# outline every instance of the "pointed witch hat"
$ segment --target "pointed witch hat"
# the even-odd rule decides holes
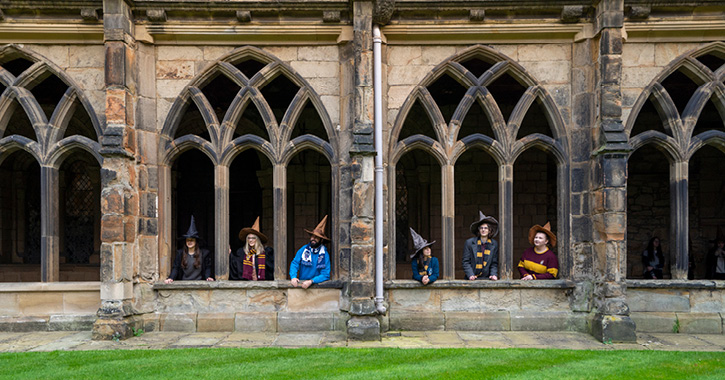
[[[317,225],[314,230],[310,231],[311,230],[304,229],[304,231],[311,235],[317,236],[318,237],[324,240],[330,240],[324,233],[326,226],[327,219],[328,215],[325,215],[321,222]]]
[[[481,224],[485,223],[489,225],[490,227],[489,237],[495,237],[498,232],[498,223],[496,219],[491,216],[486,216],[479,210],[479,220],[470,225],[470,229],[472,233],[476,236],[480,235],[479,234],[478,230]]]
[[[537,232],[542,232],[546,234],[552,247],[555,247],[557,243],[557,239],[555,234],[551,230],[550,222],[547,222],[543,227],[538,224],[530,228],[528,236],[530,244],[534,245],[533,240]]]
[[[243,243],[248,235],[251,234],[256,235],[260,239],[262,244],[267,244],[268,239],[265,235],[260,232],[260,217],[258,216],[255,221],[252,227],[247,227],[242,229],[239,233],[239,238]]]
[[[411,258],[415,257],[418,253],[420,251],[424,248],[433,245],[436,241],[429,242],[423,238],[418,234],[411,228],[410,227],[410,231],[413,239],[414,253],[410,255]]]
[[[184,239],[193,238],[198,240],[201,239],[198,232],[195,224],[195,220],[193,215],[191,215],[191,218],[190,225],[186,233],[187,234],[182,235],[179,239]]]

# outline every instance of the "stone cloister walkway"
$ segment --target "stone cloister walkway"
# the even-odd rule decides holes
[[[637,350],[725,351],[725,335],[691,334],[638,333],[636,344],[606,344],[596,341],[591,335],[574,332],[476,332],[450,331],[428,332],[386,332],[380,342],[363,342],[347,340],[346,334],[339,332],[287,333],[241,333],[233,332],[203,333],[151,332],[122,341],[92,341],[90,331],[71,331],[67,332],[0,332],[0,352],[52,351],[61,350],[165,349],[207,347],[281,347],[289,348],[308,347],[343,347],[360,348],[381,347],[404,348],[542,348],[608,350],[628,349]]]

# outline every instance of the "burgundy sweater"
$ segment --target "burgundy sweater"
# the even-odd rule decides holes
[[[529,274],[530,274],[536,279],[553,279],[557,277],[559,265],[556,255],[549,249],[540,254],[535,252],[534,247],[531,247],[525,250],[518,265],[518,268],[522,278]]]

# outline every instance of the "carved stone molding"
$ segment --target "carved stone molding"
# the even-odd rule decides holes
[[[469,13],[469,19],[472,21],[480,22],[484,21],[485,17],[485,10],[483,9],[471,9]]]
[[[566,23],[574,23],[578,22],[580,18],[584,15],[585,11],[584,6],[566,6],[562,8],[561,17],[561,22]]]
[[[631,20],[645,20],[649,18],[651,11],[651,6],[632,6],[627,17]]]
[[[236,17],[238,21],[242,23],[246,23],[251,22],[252,17],[251,16],[251,11],[239,10],[237,11],[236,12]]]
[[[146,11],[146,15],[148,20],[154,22],[163,22],[167,21],[167,18],[166,11],[162,9],[150,9]]]
[[[395,9],[395,0],[376,0],[374,5],[373,14],[373,23],[380,25],[385,25],[389,23]]]
[[[83,8],[85,9],[81,9],[80,13],[81,17],[84,21],[94,22],[99,21],[99,16],[97,10],[98,9],[90,8]]]
[[[341,18],[341,12],[339,11],[323,11],[323,22],[328,23],[335,23],[340,22]]]

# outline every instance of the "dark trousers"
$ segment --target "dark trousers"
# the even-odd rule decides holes
[[[647,279],[663,279],[663,273],[662,269],[654,268],[656,269],[654,269],[650,271],[646,271],[644,274],[644,278]]]

